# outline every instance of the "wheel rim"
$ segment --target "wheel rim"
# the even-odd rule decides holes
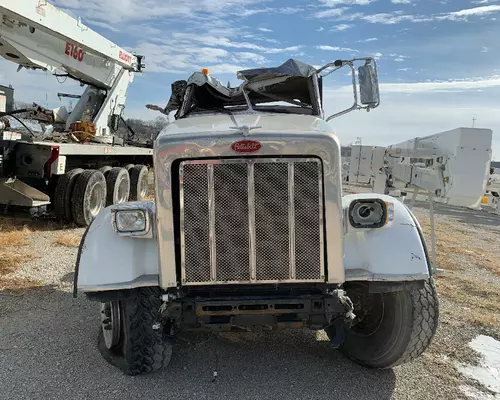
[[[101,303],[101,325],[105,344],[108,349],[111,349],[117,345],[120,341],[121,323],[120,309],[119,302],[115,301],[110,301],[112,302]]]
[[[148,194],[148,174],[145,174],[141,177],[140,182],[140,195],[141,199],[145,198]]]
[[[127,181],[124,179],[122,179],[119,184],[118,187],[117,202],[120,203],[126,202],[128,199]]]
[[[384,300],[382,294],[375,294],[365,293],[362,300],[356,304],[354,312],[357,316],[357,322],[349,329],[358,336],[367,337],[376,333],[382,324],[384,318],[385,310]]]
[[[104,191],[102,186],[98,184],[95,184],[91,190],[91,192],[89,202],[89,210],[92,217],[94,217],[99,213],[102,208],[102,206],[104,195]]]

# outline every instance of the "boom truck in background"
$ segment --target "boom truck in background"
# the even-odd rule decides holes
[[[433,278],[433,269],[420,226],[414,215],[401,201],[383,194],[344,194],[342,186],[340,141],[327,121],[352,110],[377,108],[379,100],[376,64],[373,58],[334,61],[319,69],[292,59],[277,67],[246,70],[237,74],[244,81],[236,88],[228,87],[205,71],[193,73],[187,80],[173,82],[171,99],[163,111],[176,110],[175,119],[157,137],[154,148],[155,177],[155,200],[111,205],[102,210],[90,224],[80,244],[75,270],[74,295],[84,293],[89,300],[100,303],[98,348],[105,359],[131,376],[158,370],[169,363],[176,334],[182,330],[241,331],[284,329],[324,330],[335,348],[361,365],[372,368],[389,368],[413,360],[427,349],[438,327],[439,305]],[[354,104],[349,108],[326,118],[323,109],[324,76],[343,67],[351,68]]]
[[[60,79],[71,78],[87,86],[82,95],[68,95],[79,99],[72,111],[68,112],[65,107],[48,110],[36,104],[26,109],[0,113],[0,205],[27,207],[34,211],[49,207],[59,220],[85,226],[107,205],[145,198],[148,194],[148,166],[152,166],[152,142],[137,141],[132,130],[125,140],[115,134],[121,121],[127,95],[127,90],[136,73],[140,73],[144,66],[142,56],[129,53],[89,28],[82,23],[44,0],[0,0],[0,56],[19,65],[18,71],[22,69],[47,71]],[[43,131],[36,134],[29,124],[17,117],[20,112],[29,113],[29,118],[45,123]]]

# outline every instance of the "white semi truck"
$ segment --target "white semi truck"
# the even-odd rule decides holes
[[[188,80],[174,82],[172,96],[165,110],[177,110],[176,119],[161,132],[154,145],[155,176],[155,202],[131,202],[108,206],[95,217],[81,241],[75,271],[74,294],[82,293],[101,304],[99,348],[104,358],[131,375],[156,371],[170,362],[175,333],[184,330],[324,329],[334,346],[361,365],[373,368],[389,368],[420,356],[430,344],[438,325],[439,305],[433,278],[433,270],[420,225],[410,210],[394,197],[375,193],[346,195],[342,191],[341,145],[323,112],[323,76],[342,67],[351,68],[355,98],[353,106],[333,116],[352,110],[376,108],[379,104],[378,83],[374,58],[335,61],[319,69],[292,59],[278,67],[247,70],[237,73],[244,82],[237,88],[227,87],[206,71],[194,73]],[[359,95],[354,67],[358,62]]]
[[[0,0],[0,55],[23,69],[47,71],[61,80],[71,78],[87,86],[82,95],[72,96],[79,99],[70,114],[63,106],[49,111],[36,105],[25,110],[35,118],[43,118],[49,128],[37,135],[22,119],[25,129],[14,129],[12,121],[20,110],[0,114],[0,155],[0,205],[26,207],[35,210],[49,206],[59,220],[86,225],[107,205],[126,201],[143,199],[148,193],[148,166],[152,165],[152,144],[140,143],[132,138],[122,139],[114,135],[122,118],[128,87],[136,73],[140,73],[144,67],[142,56],[132,54],[98,34],[82,23],[44,0]]]

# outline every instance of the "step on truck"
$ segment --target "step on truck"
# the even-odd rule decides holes
[[[25,208],[38,215],[50,212],[59,220],[85,226],[106,206],[119,203],[147,198],[149,189],[148,182],[149,169],[152,165],[152,143],[138,140],[133,131],[124,139],[115,134],[123,120],[122,116],[127,96],[127,90],[135,75],[143,70],[143,57],[126,51],[83,24],[81,20],[74,18],[45,1],[33,0],[14,1],[0,0],[0,56],[18,65],[18,71],[23,69],[45,71],[52,74],[61,82],[69,78],[79,82],[86,88],[81,95],[60,93],[59,95],[79,99],[70,113],[64,106],[51,111],[37,104],[19,110],[7,109],[0,113],[0,206],[3,210],[11,208]],[[22,112],[31,121],[37,120],[36,125],[18,117]]]
[[[386,369],[416,359],[429,345],[437,329],[439,309],[431,264],[420,225],[408,207],[391,196],[373,193],[342,195],[341,143],[327,121],[354,109],[373,109],[379,105],[376,61],[372,58],[335,61],[319,69],[292,59],[277,67],[239,71],[238,76],[244,81],[237,89],[224,85],[204,70],[172,85],[172,95],[165,110],[176,110],[176,119],[158,135],[154,147],[155,178],[155,200],[112,205],[101,211],[87,229],[80,246],[75,271],[74,294],[84,293],[89,300],[101,303],[98,347],[106,360],[131,375],[155,371],[169,363],[176,334],[185,330],[248,331],[263,329],[301,329],[324,330],[335,348],[362,366]],[[325,118],[323,108],[323,77],[345,66],[351,70],[355,97],[352,107]]]

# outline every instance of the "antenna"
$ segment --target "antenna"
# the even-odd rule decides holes
[[[476,115],[474,114],[472,118],[472,126],[474,129],[475,125],[475,122],[477,119]]]

